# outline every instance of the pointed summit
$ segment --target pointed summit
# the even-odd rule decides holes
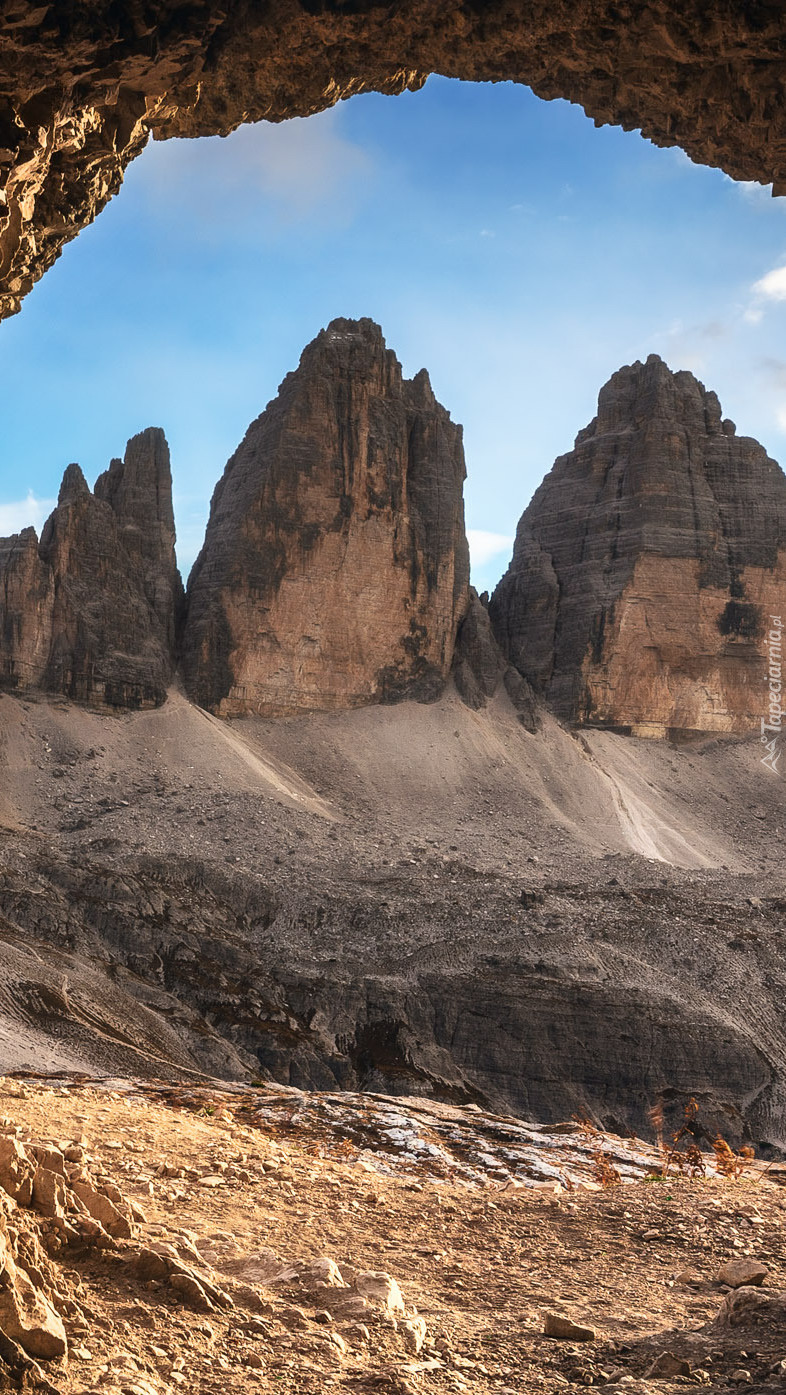
[[[94,492],[97,499],[105,500],[113,509],[123,549],[138,564],[143,590],[166,635],[169,648],[174,651],[176,626],[183,607],[183,589],[176,562],[175,545],[176,541],[169,448],[163,429],[151,426],[128,441],[123,461],[113,459],[108,470],[97,478]]]
[[[508,657],[565,719],[661,734],[668,729],[741,732],[758,729],[766,708],[765,638],[771,614],[786,615],[786,476],[756,441],[735,435],[734,424],[723,420],[718,399],[689,372],[672,372],[658,356],[617,371],[600,392],[597,417],[577,437],[573,451],[558,459],[520,520],[511,566],[492,597],[490,612],[497,639]]]
[[[76,463],[70,463],[64,473],[58,496],[58,504],[62,505],[71,501],[90,494],[89,487],[80,466]]]
[[[92,493],[79,466],[71,463],[65,471],[57,506],[45,524],[39,545],[32,530],[0,544],[0,682],[18,690],[37,688],[86,702],[127,708],[161,704],[173,671],[175,628],[183,591],[176,565],[168,451],[163,433],[153,429],[130,441],[124,462],[114,461]]]
[[[436,697],[449,676],[457,628],[468,603],[468,553],[463,520],[464,461],[461,431],[434,398],[422,374],[410,383],[374,321],[336,319],[304,349],[298,369],[286,377],[276,398],[249,429],[215,490],[205,542],[189,582],[183,660],[188,691],[195,701],[222,714],[274,714],[350,707],[404,697]]]

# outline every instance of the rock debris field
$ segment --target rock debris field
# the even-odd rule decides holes
[[[0,1383],[66,1395],[158,1395],[168,1391],[407,1392],[553,1392],[591,1386],[662,1395],[696,1385],[712,1390],[782,1391],[786,1383],[786,1265],[782,1256],[786,1207],[782,1166],[749,1161],[733,1180],[718,1175],[710,1153],[702,1158],[706,1176],[663,1175],[663,1158],[652,1145],[599,1133],[575,1120],[543,1129],[479,1109],[377,1095],[307,1093],[281,1086],[191,1086],[64,1076],[0,1079]]]

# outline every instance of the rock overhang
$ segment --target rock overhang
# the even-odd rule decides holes
[[[709,12],[701,0],[662,0],[647,6],[591,0],[538,3],[520,12],[501,0],[470,4],[451,0],[426,0],[382,6],[359,0],[355,3],[279,1],[276,7],[233,0],[221,7],[158,0],[142,9],[102,3],[76,8],[59,3],[42,7],[24,0],[0,24],[0,316],[11,314],[68,241],[94,218],[120,186],[125,169],[149,139],[227,134],[244,122],[307,116],[361,92],[397,93],[419,87],[431,73],[473,81],[513,81],[528,85],[542,99],[564,98],[582,105],[594,122],[636,129],[659,146],[681,146],[694,161],[724,169],[731,177],[786,188],[786,120],[781,96],[786,75],[781,7],[764,2]]]

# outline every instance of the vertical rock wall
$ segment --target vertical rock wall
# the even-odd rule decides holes
[[[574,449],[557,461],[520,520],[511,565],[492,597],[490,611],[495,632],[506,655],[565,719],[630,728],[657,735],[669,729],[738,732],[758,729],[767,705],[766,637],[772,614],[786,616],[786,475],[755,440],[736,436],[734,424],[723,420],[717,397],[687,372],[674,373],[655,355],[615,373],[600,393],[597,418],[577,436]]]
[[[430,699],[439,695],[449,675],[457,629],[468,604],[469,562],[463,515],[464,460],[461,431],[435,399],[425,370],[408,382],[377,325],[365,320],[335,320],[304,351],[298,369],[284,380],[278,396],[249,429],[215,490],[205,542],[189,581],[183,659],[187,688],[194,701],[219,713],[280,715],[305,710],[331,710],[408,697]]]
[[[70,465],[64,474],[57,507],[44,526],[39,544],[33,529],[0,542],[0,682],[15,691],[38,689],[86,702],[125,707],[155,706],[164,700],[173,669],[176,620],[182,606],[182,588],[175,560],[175,538],[168,448],[162,432],[153,427],[130,440],[124,463],[116,459],[91,492],[78,465]]]

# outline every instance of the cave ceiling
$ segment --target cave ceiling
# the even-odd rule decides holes
[[[734,179],[758,181],[786,191],[786,42],[781,4],[654,0],[648,4],[563,0],[527,4],[510,0],[424,0],[408,3],[228,0],[224,3],[107,3],[103,0],[41,4],[9,1],[0,15],[0,316],[11,315],[67,242],[96,217],[121,184],[125,168],[150,139],[227,134],[244,122],[308,116],[357,93],[415,90],[433,73],[471,81],[516,81],[545,99],[564,98],[580,104],[595,122],[639,130],[658,146],[679,145],[694,161],[722,169]]]

